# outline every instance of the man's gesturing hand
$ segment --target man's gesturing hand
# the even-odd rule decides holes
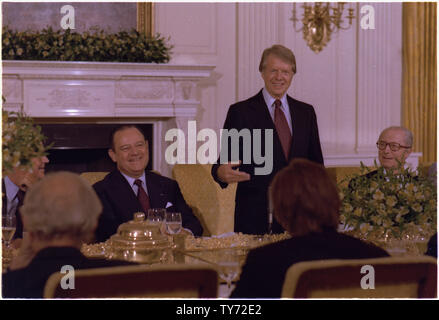
[[[220,181],[227,183],[232,183],[245,181],[250,180],[250,175],[247,173],[232,169],[240,165],[240,163],[233,163],[235,164],[228,162],[230,163],[222,164],[219,166],[217,171],[217,175]]]

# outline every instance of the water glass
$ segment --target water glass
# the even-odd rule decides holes
[[[180,233],[182,229],[182,220],[181,213],[177,212],[166,212],[165,218],[166,230],[168,233],[172,235]]]

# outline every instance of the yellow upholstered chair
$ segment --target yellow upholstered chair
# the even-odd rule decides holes
[[[214,181],[211,175],[211,164],[176,164],[173,168],[173,177],[178,183],[186,202],[193,209],[194,213],[200,220],[204,229],[204,236],[216,235],[228,232],[233,232],[234,228],[234,220],[235,198],[237,184],[230,184],[227,188],[223,189]]]
[[[74,288],[71,289],[62,287],[62,278],[67,275],[59,272],[51,275],[46,283],[44,291],[44,298],[216,298],[218,294],[218,275],[216,270],[209,267],[197,265],[183,265],[158,265],[150,266],[140,265],[87,269],[75,270],[74,277]]]
[[[433,298],[437,297],[437,264],[436,259],[426,256],[416,257],[391,257],[368,259],[342,260],[323,260],[302,262],[292,265],[287,271],[283,285],[282,298]],[[363,280],[366,286],[374,285],[374,289],[363,289],[361,285]],[[362,270],[363,266],[373,266],[373,271],[368,267]]]
[[[105,177],[109,172],[84,172],[79,175],[84,178],[92,185],[97,182],[103,180]],[[154,170],[150,170],[153,172],[160,175],[160,173]]]
[[[351,176],[355,174],[361,174],[361,167],[357,166],[359,167],[327,167],[326,170],[329,175],[337,184],[341,183],[344,179]],[[431,163],[427,163],[429,164],[420,164],[418,168],[420,174],[426,176],[428,175],[428,171],[431,165]],[[375,167],[372,166],[368,167],[370,170],[374,170],[377,168]],[[344,181],[343,185],[347,184],[348,182],[349,181]]]
[[[105,176],[110,172],[84,172],[80,174],[80,176],[87,180],[90,184],[91,185],[92,185],[97,182],[100,181],[105,178]]]
[[[361,172],[361,167],[327,167],[326,170],[329,175],[337,184],[341,183],[344,179],[355,174],[360,174]],[[348,184],[348,181],[344,182]]]

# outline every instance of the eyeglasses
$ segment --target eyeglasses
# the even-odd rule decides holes
[[[378,149],[381,150],[385,150],[388,144],[392,152],[393,151],[399,151],[401,147],[406,149],[411,148],[410,146],[403,146],[398,143],[389,143],[382,141],[378,141],[376,144]]]

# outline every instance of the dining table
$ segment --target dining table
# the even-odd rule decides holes
[[[142,264],[149,265],[159,265],[180,264],[185,265],[190,264],[203,265],[211,267],[217,270],[219,275],[218,298],[228,298],[233,290],[238,280],[247,255],[251,249],[279,241],[287,239],[292,236],[286,232],[279,234],[251,235],[232,232],[208,237],[195,237],[191,235],[181,235],[168,236],[170,241],[174,245],[170,248],[160,253],[160,258],[155,261],[136,261]],[[371,242],[385,249],[393,256],[421,255],[424,253],[423,249],[426,244],[419,244],[408,241],[383,241],[380,239],[370,239]],[[82,244],[81,252],[88,258],[104,258],[111,259],[111,241],[101,242],[102,243]],[[236,262],[237,267],[232,279],[227,280],[222,277],[222,262],[223,256],[234,257]],[[2,260],[3,270],[5,270],[12,257],[18,254],[19,250],[15,248],[13,251],[3,250]],[[345,233],[355,236],[351,231]]]
[[[251,249],[287,239],[291,237],[290,233],[254,235],[231,232],[219,235],[215,235],[207,237],[197,237],[185,235],[169,236],[171,241],[175,244],[172,250],[163,256],[158,263],[163,265],[170,264],[199,264],[209,266],[215,268],[218,272],[220,276],[218,298],[228,298],[233,290],[238,280],[247,255]],[[384,249],[392,256],[418,256],[424,254],[426,247],[426,243],[419,243],[402,239],[400,240],[379,239],[375,238],[367,239],[363,237],[363,240],[374,244]],[[230,283],[221,277],[222,273],[222,260],[225,255],[235,257],[238,265],[237,271]],[[84,245],[82,249],[83,253],[89,257],[103,257],[108,249],[108,243],[97,243],[99,244]],[[343,232],[354,237],[360,237],[351,231]]]
[[[277,234],[253,235],[232,232],[208,237],[195,237],[191,235],[179,235],[169,236],[169,240],[174,244],[170,250],[163,250],[159,260],[154,262],[148,261],[139,263],[151,265],[161,265],[165,266],[170,264],[195,265],[204,265],[216,269],[219,275],[218,298],[228,298],[233,290],[239,277],[242,267],[245,262],[247,254],[251,249],[271,243],[289,238],[291,236],[287,233]],[[81,250],[84,255],[90,258],[108,258],[111,250],[111,242],[106,242],[91,244],[84,244]],[[225,256],[235,258],[237,265],[235,274],[229,283],[221,277],[224,273],[223,271],[222,260]]]

